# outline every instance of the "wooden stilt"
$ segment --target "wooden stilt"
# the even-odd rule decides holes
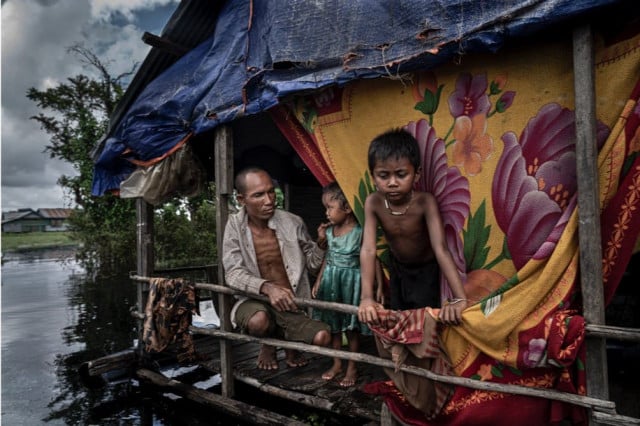
[[[218,283],[224,283],[224,272],[221,259],[223,236],[228,217],[228,210],[229,200],[233,192],[233,140],[232,131],[229,126],[221,126],[216,129],[215,141],[215,159],[216,163],[215,172],[216,194],[216,230],[218,261]],[[230,342],[223,340],[220,344],[221,362],[222,395],[230,398],[234,396],[233,363]],[[232,331],[230,315],[233,300],[231,296],[220,293],[218,299],[219,316],[221,323],[220,328],[225,331]]]
[[[577,168],[580,263],[580,276],[583,306],[583,313],[586,323],[592,325],[605,324],[602,267],[602,256],[599,199],[599,188],[597,162],[596,118],[595,105],[595,70],[593,36],[591,27],[587,24],[575,29],[573,35],[574,81],[575,98],[576,154]],[[604,400],[609,399],[606,347],[606,339],[587,335],[586,344],[586,361],[587,395]],[[591,415],[590,424],[598,423]]]

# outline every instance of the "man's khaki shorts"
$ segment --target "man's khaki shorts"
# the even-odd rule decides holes
[[[271,328],[270,333],[274,337],[286,340],[302,342],[312,344],[314,338],[318,332],[325,330],[330,333],[330,327],[326,324],[320,321],[309,318],[305,311],[289,312],[280,312],[274,309],[270,304],[252,299],[248,299],[238,306],[235,321],[238,325],[244,334],[246,331],[246,326],[250,318],[258,311],[265,311],[271,319]]]

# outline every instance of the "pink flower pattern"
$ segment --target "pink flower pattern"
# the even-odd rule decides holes
[[[531,259],[543,259],[548,257],[555,247],[575,205],[576,177],[575,138],[575,120],[573,111],[563,108],[559,104],[551,103],[542,107],[536,116],[531,119],[520,136],[520,142],[513,132],[503,134],[504,150],[496,168],[492,188],[493,208],[497,223],[506,235],[507,244],[515,266],[518,270]],[[598,134],[600,143],[606,138],[607,129],[600,126]]]
[[[481,74],[473,76],[467,73],[461,73],[456,82],[456,90],[449,96],[449,108],[452,116],[456,118],[463,115],[471,117],[477,114],[486,114],[490,111],[491,104],[486,93],[488,87],[486,74]]]
[[[469,214],[470,192],[467,178],[462,175],[457,167],[448,167],[444,141],[437,137],[435,129],[425,120],[407,123],[405,129],[415,137],[419,144],[422,161],[422,173],[415,189],[432,193],[438,202],[443,220],[447,242],[456,264],[464,279],[465,271],[465,264],[462,241],[460,237],[460,233]],[[447,286],[443,286],[447,294],[443,294],[444,298],[451,296]]]

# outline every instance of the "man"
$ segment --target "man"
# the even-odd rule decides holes
[[[240,171],[235,180],[238,201],[243,207],[236,215],[231,215],[226,226],[223,241],[223,262],[226,282],[231,287],[252,294],[262,294],[268,297],[269,303],[245,297],[239,297],[231,312],[232,323],[251,336],[266,337],[270,336],[322,346],[328,346],[331,340],[329,325],[310,319],[305,311],[298,308],[293,301],[294,297],[311,298],[308,271],[317,272],[322,263],[324,252],[310,237],[301,218],[284,210],[276,209],[276,198],[274,184],[269,174],[262,169],[253,167]],[[269,370],[278,368],[275,346],[263,345],[258,356],[258,368]],[[299,352],[285,349],[287,366],[294,367],[306,365],[307,361]],[[321,225],[319,231],[323,236],[326,225]]]

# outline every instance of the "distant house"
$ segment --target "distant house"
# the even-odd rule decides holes
[[[43,208],[35,210],[28,208],[24,208],[16,211],[2,212],[2,232],[13,233],[36,232],[45,232],[64,231],[68,229],[68,219],[74,209],[60,208]]]

